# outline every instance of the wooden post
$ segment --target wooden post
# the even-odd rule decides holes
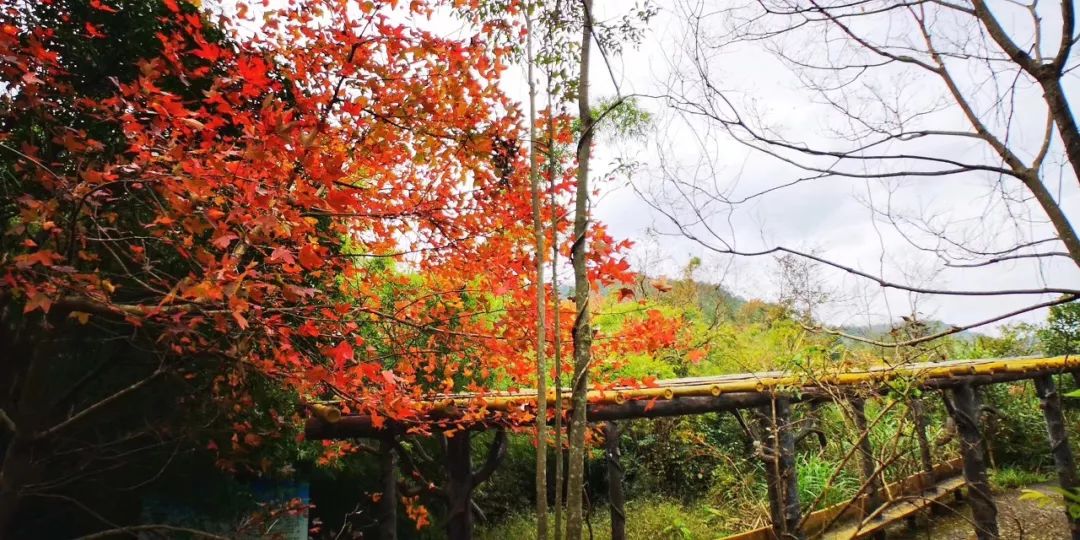
[[[927,436],[927,416],[925,408],[925,404],[921,398],[915,398],[910,401],[909,408],[912,418],[915,435],[919,450],[920,463],[922,471],[921,490],[925,492],[936,488],[937,479],[934,472],[934,466],[931,445]],[[946,508],[935,499],[930,499],[930,515],[941,515]]]
[[[934,467],[930,444],[926,433],[927,425],[926,413],[923,401],[917,398],[910,401],[910,410],[912,417],[914,429],[919,449],[920,461],[922,472],[925,478],[923,486],[924,490],[930,488],[937,481],[934,477]]]
[[[384,540],[397,540],[397,487],[396,456],[392,434],[381,438],[379,448],[382,479],[382,492],[379,504],[380,513],[379,520],[379,539]]]
[[[973,386],[974,397],[977,416],[975,421],[981,426],[980,430],[989,430],[992,436],[993,425],[987,421],[990,415],[987,414],[988,408],[985,404],[985,386]],[[997,468],[992,444],[991,437],[981,436],[984,455],[986,458],[987,467],[992,470]]]
[[[623,488],[623,475],[624,471],[619,461],[620,456],[619,443],[619,430],[617,424],[613,421],[607,421],[605,425],[605,438],[609,503],[611,518],[611,540],[625,540],[626,536],[625,527],[626,518],[625,511],[625,496]]]
[[[960,440],[960,447],[963,460],[963,474],[968,487],[968,499],[972,512],[973,522],[978,540],[997,540],[999,536],[996,506],[992,497],[986,467],[986,458],[983,452],[982,437],[978,423],[979,412],[977,408],[974,391],[970,385],[964,384],[951,389],[951,404],[947,399],[946,404],[954,420]]]
[[[448,540],[471,540],[473,529],[473,506],[472,493],[477,486],[488,480],[504,457],[506,452],[506,430],[499,426],[490,444],[483,464],[476,470],[472,470],[471,449],[471,432],[467,429],[456,431],[453,436],[444,438],[448,475],[446,490],[449,513],[446,526]]]
[[[1045,419],[1050,446],[1059,480],[1060,487],[1068,492],[1075,493],[1078,485],[1075,461],[1068,441],[1060,396],[1050,375],[1042,375],[1034,379],[1035,387]],[[1071,536],[1073,540],[1080,540],[1080,519],[1074,518],[1066,511],[1070,524]]]
[[[466,430],[461,430],[446,438],[446,453],[448,476],[447,492],[449,504],[449,513],[446,526],[448,540],[471,540],[473,524],[472,513],[472,498],[473,482],[471,464],[471,455],[470,432]]]
[[[852,416],[857,432],[862,476],[862,480],[866,485],[867,502],[863,509],[863,519],[874,512],[883,504],[882,495],[884,490],[880,476],[877,471],[877,465],[870,439],[868,425],[865,410],[865,403],[863,399],[856,397],[849,400],[852,411]],[[884,540],[884,531],[871,535],[876,540]]]
[[[781,397],[773,398],[771,406],[764,406],[756,412],[762,436],[760,452],[765,465],[771,517],[775,537],[779,540],[803,540],[804,536],[799,529],[801,517],[798,495],[794,435],[791,428],[791,407],[788,399]]]

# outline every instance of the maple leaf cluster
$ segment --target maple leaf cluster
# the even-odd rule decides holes
[[[522,31],[505,18],[475,21],[475,33],[445,38],[416,24],[442,6],[468,8],[463,2],[292,0],[279,9],[258,12],[241,3],[236,13],[216,18],[181,0],[162,0],[152,40],[156,48],[119,76],[100,82],[72,72],[54,28],[37,24],[25,6],[6,8],[0,26],[1,125],[33,127],[0,131],[5,170],[16,179],[19,195],[3,201],[0,299],[32,316],[116,329],[118,324],[152,334],[157,347],[183,372],[183,359],[195,355],[220,357],[233,373],[215,380],[216,393],[242,392],[245,372],[270,376],[306,400],[333,400],[347,413],[367,413],[378,426],[390,419],[407,424],[422,414],[420,402],[433,394],[521,387],[536,381],[530,348],[535,308],[534,254],[521,114],[497,84],[513,53],[505,37]],[[598,284],[626,277],[625,247],[600,228],[591,236],[590,269]],[[558,223],[548,237],[569,252],[564,216],[572,193],[573,163],[548,176],[546,221]],[[124,39],[120,19],[131,4],[94,0],[88,22],[77,30],[88,40]],[[234,446],[258,446],[263,437],[244,428],[233,437]],[[558,142],[569,142],[569,120],[562,119]]]

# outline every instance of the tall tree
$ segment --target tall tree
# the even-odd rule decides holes
[[[593,118],[589,100],[589,66],[592,35],[592,0],[582,0],[583,16],[579,53],[579,71],[577,87],[578,118],[581,130],[577,145],[577,179],[571,257],[574,272],[575,314],[573,330],[573,370],[571,392],[571,401],[573,410],[568,438],[569,450],[567,469],[567,505],[566,540],[580,540],[582,533],[582,502],[584,473],[585,433],[588,428],[586,415],[588,376],[591,361],[592,331],[590,323],[589,300],[591,287],[586,264],[589,222],[589,169],[593,132]]]
[[[546,228],[543,222],[540,179],[536,146],[538,141],[536,103],[536,82],[534,73],[533,26],[534,11],[537,7],[534,2],[529,2],[525,9],[527,39],[526,54],[529,98],[529,174],[535,248],[536,330],[536,378],[537,382],[536,459],[536,489],[537,539],[546,540],[548,527],[547,482],[547,385],[546,338],[545,317],[547,309],[545,272],[546,256],[545,242]]]

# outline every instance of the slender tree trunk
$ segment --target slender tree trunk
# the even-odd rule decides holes
[[[950,411],[954,419],[960,439],[960,447],[963,458],[963,473],[968,486],[969,503],[972,510],[972,516],[976,534],[978,540],[995,540],[999,538],[999,531],[997,523],[997,511],[990,489],[982,443],[982,436],[978,424],[978,413],[974,391],[971,386],[965,384],[951,390],[952,402]]]
[[[538,540],[547,540],[547,380],[545,315],[546,311],[546,282],[544,277],[545,255],[545,231],[543,225],[540,192],[540,178],[537,164],[536,97],[534,74],[532,10],[532,3],[525,8],[527,32],[527,70],[529,94],[529,172],[535,246],[536,329],[537,416],[536,425],[536,437],[537,441],[535,479],[536,489],[537,533]]]
[[[380,440],[380,462],[382,478],[382,493],[379,505],[380,510],[379,523],[379,539],[384,540],[395,540],[397,536],[397,484],[396,455],[392,436],[386,436]]]
[[[577,179],[572,250],[576,315],[573,331],[574,359],[574,371],[572,383],[573,414],[569,434],[569,448],[566,540],[580,540],[582,535],[582,496],[584,468],[585,433],[588,428],[586,415],[588,372],[591,356],[592,331],[590,326],[589,305],[590,284],[588,278],[586,264],[589,192],[588,180],[593,124],[589,102],[589,70],[591,35],[591,20],[592,0],[582,0],[583,19],[580,49],[580,69],[578,83],[578,102],[581,131],[577,149]]]
[[[1061,403],[1060,396],[1050,375],[1042,375],[1034,379],[1036,390],[1046,422],[1048,437],[1061,489],[1071,493],[1077,493],[1078,484],[1075,461],[1069,443]],[[1071,539],[1080,540],[1080,520],[1066,512],[1070,523]]]
[[[555,133],[553,121],[553,108],[551,104],[551,90],[549,87],[548,154],[551,195],[552,267],[553,325],[554,401],[554,477],[554,540],[561,540],[563,533],[562,527],[564,486],[563,431],[562,357],[561,352],[560,299],[558,275],[559,246],[558,237],[558,206],[555,197],[555,187],[558,173],[554,145]]]
[[[605,437],[609,502],[611,521],[611,540],[626,540],[626,531],[625,496],[623,486],[623,468],[620,463],[619,436],[619,428],[615,421],[607,421],[605,425]]]

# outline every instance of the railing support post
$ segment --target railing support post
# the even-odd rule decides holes
[[[794,435],[792,431],[790,401],[782,397],[775,397],[770,405],[760,408],[756,414],[762,435],[760,451],[765,465],[771,517],[775,537],[779,540],[803,540],[804,536],[799,529],[801,514],[798,496]]]
[[[1049,442],[1059,480],[1060,487],[1068,492],[1075,493],[1078,485],[1074,456],[1069,445],[1062,408],[1060,396],[1051,375],[1041,375],[1034,379],[1035,388],[1046,423]],[[1070,522],[1071,538],[1075,540],[1080,540],[1080,520],[1071,516],[1066,512]]]
[[[986,458],[983,451],[982,436],[978,423],[979,413],[976,403],[975,394],[970,384],[962,384],[950,390],[951,402],[945,401],[955,422],[960,440],[960,447],[963,460],[963,474],[968,487],[968,501],[972,511],[973,522],[978,540],[996,540],[1000,537],[997,521],[997,509],[992,497],[986,467]]]
[[[871,514],[883,505],[882,495],[884,489],[881,481],[881,477],[877,470],[877,465],[874,455],[865,410],[865,400],[856,397],[849,400],[852,411],[852,416],[857,432],[862,476],[862,480],[866,485],[867,503],[863,509],[863,518]],[[884,531],[871,535],[876,540],[884,540]]]
[[[919,450],[920,463],[922,471],[921,490],[925,492],[936,488],[937,479],[934,472],[934,466],[931,446],[927,434],[927,415],[924,402],[920,397],[910,400],[910,411],[912,418],[914,430]],[[935,501],[930,504],[930,515],[940,515],[945,508]]]
[[[625,507],[625,496],[623,486],[624,470],[619,460],[620,456],[619,443],[619,429],[615,421],[606,421],[605,426],[605,438],[609,503],[611,518],[611,540],[625,540],[626,536],[625,527],[626,520]]]

